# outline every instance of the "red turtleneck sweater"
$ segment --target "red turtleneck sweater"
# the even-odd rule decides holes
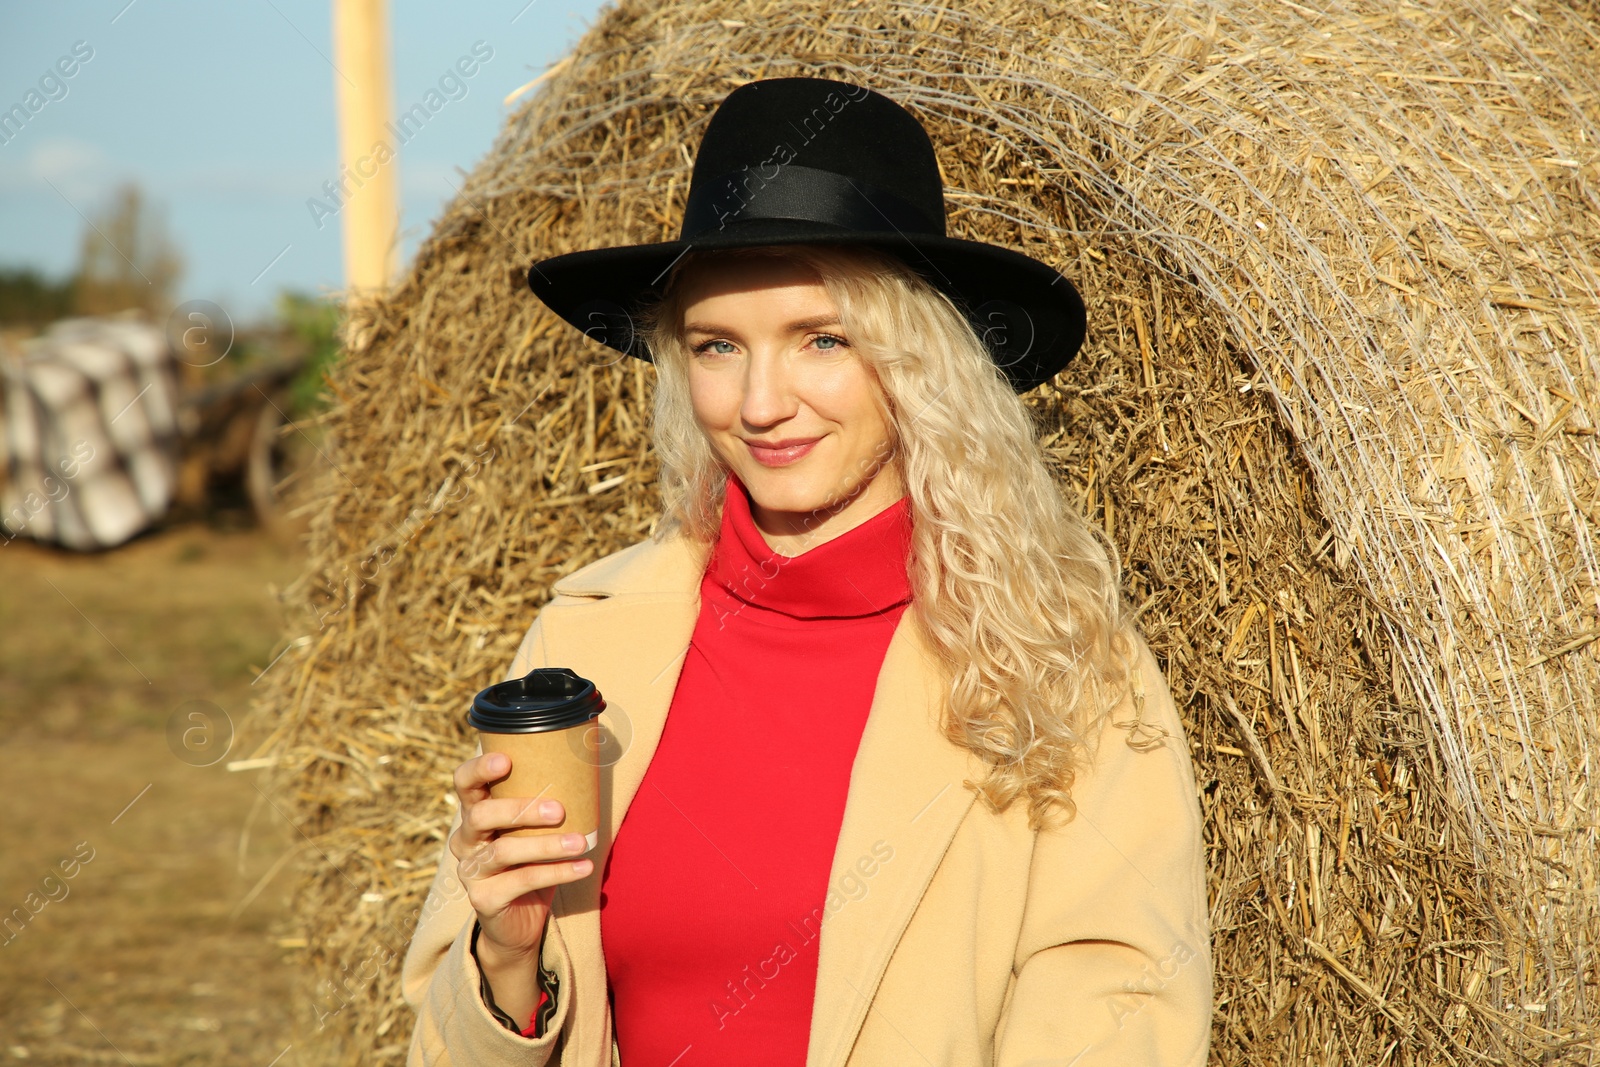
[[[602,938],[619,1049],[631,1067],[708,1067],[725,1064],[803,1065],[809,1038],[820,920],[855,756],[888,642],[909,600],[910,503],[907,497],[842,535],[791,558],[772,551],[753,522],[746,489],[730,475],[719,537],[701,584],[699,616],[660,742],[613,842],[602,876]]]

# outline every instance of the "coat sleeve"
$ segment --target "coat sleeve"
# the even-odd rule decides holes
[[[476,916],[458,875],[458,862],[448,848],[449,833],[439,853],[437,870],[401,970],[402,994],[417,1016],[406,1067],[474,1067],[501,1064],[535,1067],[559,1062],[560,1043],[573,998],[573,969],[556,924],[547,922],[541,960],[560,979],[556,1012],[545,1034],[533,1039],[512,1032],[495,1019],[480,995],[480,974],[469,948]],[[517,677],[544,663],[540,624],[536,619],[527,633],[506,677]],[[452,835],[462,819],[458,808],[449,831]]]
[[[995,1067],[1203,1067],[1208,1058],[1212,1014],[1212,968],[1201,817],[1187,742],[1164,677],[1144,641],[1136,640],[1135,683],[1102,732],[1091,770],[1079,776],[1072,790],[1078,814],[1062,827],[1037,832],[1011,991],[996,1032]],[[1137,714],[1145,726],[1133,731],[1114,724],[1131,722]]]

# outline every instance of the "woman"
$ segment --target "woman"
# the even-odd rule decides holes
[[[603,769],[600,843],[583,859],[558,836],[496,837],[508,827],[560,825],[560,813],[487,796],[508,758],[478,754],[455,771],[460,809],[403,970],[404,994],[419,1014],[409,1062],[668,1065],[778,1063],[856,1067],[884,1064],[1204,1064],[1209,1045],[1211,973],[1199,812],[1182,728],[1160,670],[1126,616],[1115,558],[1056,491],[1017,393],[1054,375],[1083,340],[1082,305],[1066,279],[1022,254],[944,236],[942,191],[931,144],[913,116],[874,92],[817,78],[747,83],[723,102],[702,140],[679,242],[572,253],[534,266],[529,283],[547,304],[609,348],[657,363],[655,439],[661,462],[664,516],[652,538],[568,575],[528,631],[507,677],[544,665],[572,667],[606,694],[623,752]]]

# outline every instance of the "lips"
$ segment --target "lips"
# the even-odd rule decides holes
[[[782,447],[768,447],[749,441],[745,443],[753,458],[764,465],[771,467],[780,467],[793,463],[808,453],[821,438],[806,440],[800,440]]]

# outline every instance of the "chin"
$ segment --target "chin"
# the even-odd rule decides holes
[[[763,468],[749,473],[738,472],[739,479],[747,488],[754,503],[769,511],[790,512],[813,512],[828,506],[833,486],[824,479],[794,471],[781,469],[773,470]]]

